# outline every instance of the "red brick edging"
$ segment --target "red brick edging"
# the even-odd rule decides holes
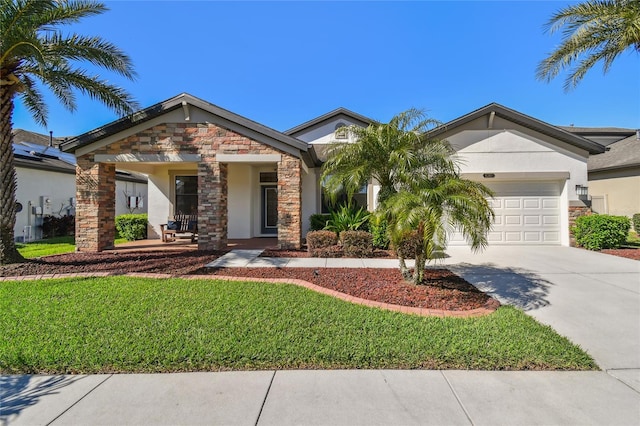
[[[25,281],[45,279],[88,277],[126,276],[144,278],[172,278],[195,279],[214,279],[228,281],[244,281],[274,283],[283,283],[297,285],[319,293],[327,295],[355,304],[421,316],[452,317],[464,318],[486,316],[496,311],[500,304],[496,299],[490,298],[482,307],[471,310],[461,311],[453,311],[404,306],[369,300],[353,296],[319,286],[304,280],[293,279],[242,277],[211,275],[176,275],[156,273],[135,273],[121,274],[110,272],[103,272],[99,273],[75,273],[34,275],[10,277],[0,277],[0,281]]]

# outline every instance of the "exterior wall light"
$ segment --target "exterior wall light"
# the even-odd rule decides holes
[[[576,185],[575,189],[577,194],[579,198],[587,197],[588,193],[588,186]]]
[[[495,174],[493,173],[484,173],[483,176],[483,178],[495,178]]]

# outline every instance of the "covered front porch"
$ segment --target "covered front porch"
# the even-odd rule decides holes
[[[302,185],[308,185],[310,195],[315,202],[317,178],[307,153],[307,144],[187,95],[181,95],[69,141],[64,149],[75,153],[77,159],[76,180],[77,203],[76,244],[78,251],[100,251],[112,249],[115,235],[115,199],[122,195],[115,192],[115,169],[136,171],[148,175],[148,235],[150,239],[161,238],[160,224],[165,224],[176,215],[197,215],[197,242],[199,250],[218,250],[226,248],[229,240],[276,236],[279,248],[299,248],[302,240]]]

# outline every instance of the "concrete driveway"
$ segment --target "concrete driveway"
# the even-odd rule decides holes
[[[640,390],[640,262],[632,260],[575,248],[551,246],[533,247],[516,247],[494,246],[481,253],[473,253],[466,247],[450,247],[447,252],[451,256],[443,261],[451,269],[475,285],[497,297],[502,303],[517,306],[543,323],[550,325],[558,332],[579,345],[594,357],[599,366],[613,375],[628,375],[635,384],[635,389]]]

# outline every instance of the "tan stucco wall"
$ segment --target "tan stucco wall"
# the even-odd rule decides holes
[[[630,217],[636,213],[640,213],[640,176],[630,176],[626,177],[614,177],[606,179],[594,180],[589,180],[589,194],[592,196],[606,196],[607,213],[613,215],[621,215]]]

